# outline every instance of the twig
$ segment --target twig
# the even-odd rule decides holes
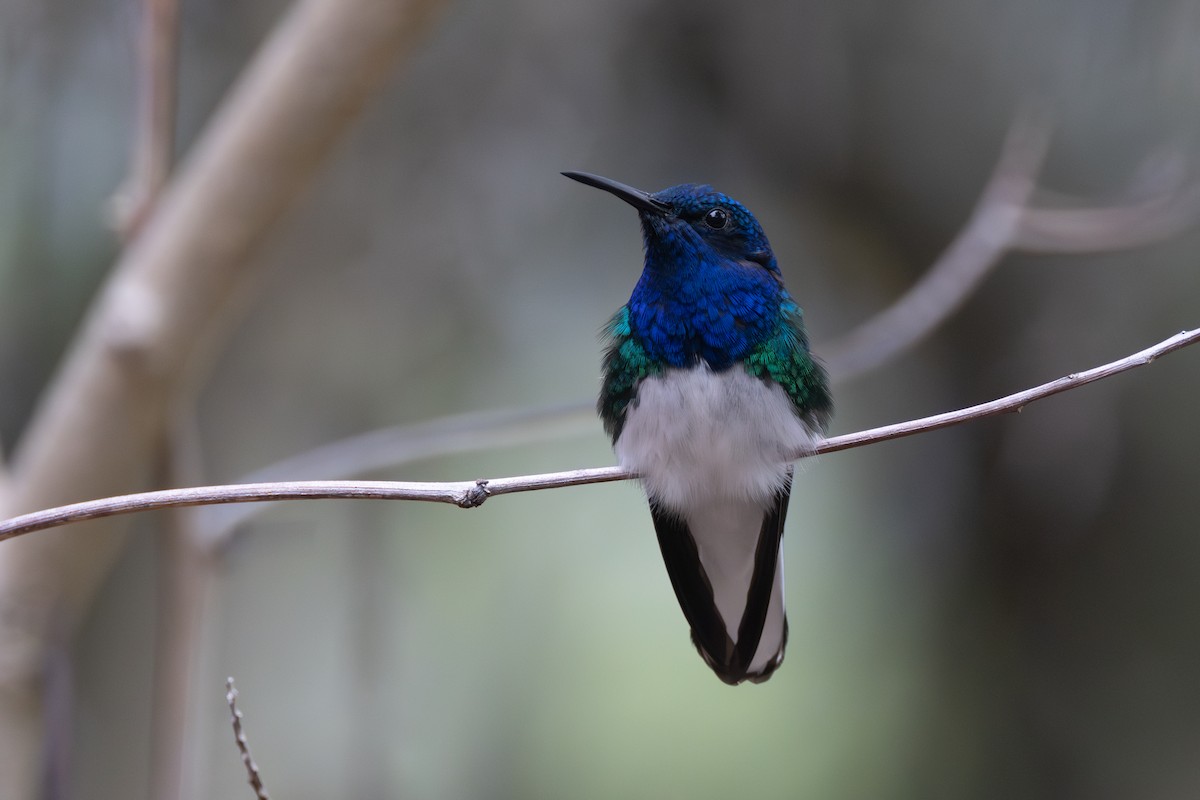
[[[167,181],[173,158],[174,148],[178,61],[179,15],[178,0],[143,0],[141,7],[141,30],[139,35],[138,104],[130,174],[113,199],[112,204],[115,225],[122,239],[128,242],[137,234],[152,211]]]
[[[228,677],[226,683],[226,698],[231,715],[231,721],[236,743],[248,776],[248,781],[254,790],[257,800],[269,800],[269,795],[261,779],[257,765],[252,757],[242,725],[243,714],[237,707],[238,692],[235,687],[233,677]]]
[[[185,506],[304,499],[373,499],[439,502],[466,508],[478,507],[491,496],[630,479],[637,476],[619,467],[604,467],[534,475],[461,482],[302,481],[195,487],[117,496],[43,510],[0,522],[0,541],[69,523],[129,513]],[[1148,364],[1162,356],[1200,341],[1200,329],[1185,331],[1124,358],[988,402],[943,414],[825,439],[812,453],[796,454],[797,458],[849,449],[908,436],[1006,412],[1019,411],[1029,403]]]

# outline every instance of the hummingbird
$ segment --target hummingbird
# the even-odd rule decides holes
[[[668,575],[700,656],[726,684],[766,681],[782,663],[788,632],[784,603],[782,540],[795,458],[813,449],[826,430],[833,409],[826,373],[810,352],[801,310],[785,288],[775,255],[759,222],[740,202],[705,185],[685,184],[650,193],[589,173],[563,172],[566,177],[613,194],[637,209],[644,243],[644,268],[629,300],[606,325],[602,384],[597,409],[620,464],[640,476]]]

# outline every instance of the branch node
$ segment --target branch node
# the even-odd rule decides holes
[[[476,508],[482,505],[491,495],[487,487],[489,481],[485,479],[478,479],[474,486],[464,492],[461,497],[456,500],[458,507],[466,509],[471,508]]]

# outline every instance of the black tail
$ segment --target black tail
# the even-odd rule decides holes
[[[789,481],[763,513],[755,542],[747,535],[746,548],[753,548],[753,565],[748,583],[735,589],[745,593],[745,605],[739,620],[726,620],[718,607],[717,596],[701,555],[702,546],[693,534],[692,526],[700,522],[670,510],[652,507],[652,514],[661,550],[676,596],[691,628],[693,641],[701,655],[721,680],[733,686],[747,680],[758,682],[766,680],[782,663],[788,623],[782,609],[782,585],[779,586],[778,609],[769,631],[768,624],[782,549],[783,528],[791,487]],[[755,661],[763,639],[770,641],[773,650]],[[739,535],[737,531],[728,531],[729,536]],[[747,549],[746,558],[752,557]]]

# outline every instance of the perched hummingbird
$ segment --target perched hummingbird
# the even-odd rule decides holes
[[[609,322],[599,412],[621,465],[641,475],[666,568],[701,657],[728,684],[765,681],[782,664],[787,635],[783,583],[782,537],[792,478],[792,459],[813,447],[825,430],[833,408],[825,372],[810,353],[799,307],[784,288],[777,261],[758,221],[741,203],[704,185],[683,184],[651,194],[590,173],[566,172],[565,176],[613,194],[638,209],[645,249],[644,269],[629,301]]]

